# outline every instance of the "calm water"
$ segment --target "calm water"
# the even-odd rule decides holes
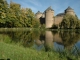
[[[33,48],[39,51],[43,50],[46,51],[52,50],[59,51],[63,51],[65,49],[71,50],[75,51],[76,49],[76,48],[80,50],[80,31],[76,31],[78,30],[74,31],[4,31],[0,32],[0,40],[4,42],[9,44],[14,43],[25,47],[26,49],[26,47],[31,48]]]

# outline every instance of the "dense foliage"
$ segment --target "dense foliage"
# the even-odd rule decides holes
[[[36,28],[39,27],[39,22],[35,17],[35,15],[30,8],[21,8],[20,4],[14,3],[15,2],[10,2],[10,4],[8,4],[6,0],[0,0],[0,27],[6,27],[10,28],[17,27],[28,27],[32,28],[32,27]]]
[[[80,28],[80,21],[77,16],[73,16],[73,15],[66,14],[63,18],[63,19],[59,26],[61,28],[70,28],[71,29]]]

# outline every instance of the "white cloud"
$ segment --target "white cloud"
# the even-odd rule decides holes
[[[34,12],[38,11],[37,10],[37,8],[29,3],[31,3],[31,1],[27,1],[23,0],[24,1],[19,1],[22,7],[27,8],[33,9],[31,10]],[[36,1],[36,3],[37,3],[37,2]]]
[[[29,0],[29,2],[36,6],[41,7],[43,5],[39,4],[41,3],[37,1],[39,0]]]

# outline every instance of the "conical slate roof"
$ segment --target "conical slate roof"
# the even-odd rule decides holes
[[[51,7],[52,6],[48,7],[45,11],[50,11],[48,10],[54,11]]]
[[[42,14],[39,10],[36,14]]]
[[[66,14],[64,13],[60,13],[55,16],[64,16]]]
[[[66,11],[69,10],[74,10],[69,6],[66,10]]]

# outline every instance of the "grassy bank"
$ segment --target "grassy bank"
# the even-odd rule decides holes
[[[32,30],[37,29],[35,28],[0,28],[0,31],[21,31]]]
[[[60,56],[62,54],[60,54],[56,52],[51,52],[37,51],[32,49],[26,48],[19,46],[15,45],[7,44],[3,42],[0,42],[0,59],[7,59],[7,58],[11,60],[69,60],[69,58],[68,58],[65,56],[64,55]],[[80,58],[75,59],[77,58],[74,56],[70,56],[70,60],[71,59],[73,60],[77,60]]]
[[[39,52],[35,50],[32,50],[28,48],[25,48],[14,45],[7,44],[2,42],[0,42],[0,59],[7,59],[8,58],[12,60],[48,60],[57,59],[58,54],[57,53],[55,57],[55,52],[54,54],[50,53],[48,54],[48,53],[43,52]],[[48,56],[50,54],[49,58]]]

